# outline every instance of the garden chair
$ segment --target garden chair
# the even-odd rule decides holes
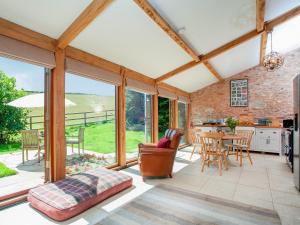
[[[21,131],[22,141],[22,161],[24,165],[25,157],[25,150],[26,152],[26,160],[28,160],[28,150],[38,150],[38,162],[40,162],[40,152],[41,150],[44,146],[42,142],[41,143],[41,138],[37,129],[32,129],[34,130],[23,130]]]
[[[73,147],[74,144],[77,144],[78,146],[78,154],[80,154],[80,144],[82,144],[82,153],[84,153],[84,134],[85,128],[81,127],[82,128],[79,128],[78,132],[78,136],[67,136],[66,139],[66,145],[70,144],[72,148],[72,153],[74,152]]]

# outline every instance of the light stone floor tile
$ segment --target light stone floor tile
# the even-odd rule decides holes
[[[278,204],[274,203],[274,207],[275,209],[278,213],[280,217],[281,221],[283,225],[299,225],[300,223],[300,208],[296,207],[294,207]]]
[[[234,196],[233,200],[239,202],[244,203],[246,204],[255,206],[264,208],[272,210],[274,210],[273,204],[272,202],[259,199],[246,197],[240,196]]]
[[[234,198],[235,197],[238,198],[245,198],[262,200],[272,202],[272,198],[270,189],[265,189],[254,187],[243,185],[237,185],[237,187]]]
[[[205,194],[222,198],[232,200],[236,189],[237,184],[231,183],[233,182],[228,182],[219,180],[214,177],[211,177],[205,185],[200,189],[201,193]]]
[[[274,203],[291,206],[294,207],[299,207],[300,209],[300,194],[293,194],[285,192],[271,190],[273,201]]]

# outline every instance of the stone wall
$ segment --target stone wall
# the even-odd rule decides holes
[[[225,118],[229,116],[235,116],[237,117],[241,114],[252,113],[255,118],[260,117],[277,117],[284,118],[291,117],[293,113],[292,102],[292,90],[293,78],[298,74],[300,74],[300,48],[285,55],[285,61],[283,66],[279,69],[273,72],[268,72],[263,66],[257,66],[228,78],[223,82],[215,83],[196,92],[192,93],[191,97],[192,101],[192,121],[194,124],[200,121],[207,121],[207,119],[212,119]],[[248,107],[230,107],[230,79],[242,79],[247,77],[249,92]]]

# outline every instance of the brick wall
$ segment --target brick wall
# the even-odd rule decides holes
[[[254,117],[291,117],[292,113],[292,88],[293,78],[298,74],[300,74],[300,48],[285,55],[285,63],[281,68],[273,72],[267,72],[265,68],[261,66],[257,66],[228,78],[223,82],[213,84],[196,92],[192,93],[191,97],[192,101],[192,123],[198,123],[200,119],[201,121],[205,121],[209,118],[215,119],[228,117],[229,116],[238,116],[245,113],[253,113]],[[230,107],[230,79],[242,79],[247,77],[249,92],[248,107]]]

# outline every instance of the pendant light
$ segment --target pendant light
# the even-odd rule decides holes
[[[264,56],[263,65],[269,71],[273,71],[279,68],[283,65],[284,61],[284,59],[281,55],[281,54],[275,51],[273,51],[272,40],[272,31],[268,34],[270,34],[271,40],[271,49],[270,53]]]

